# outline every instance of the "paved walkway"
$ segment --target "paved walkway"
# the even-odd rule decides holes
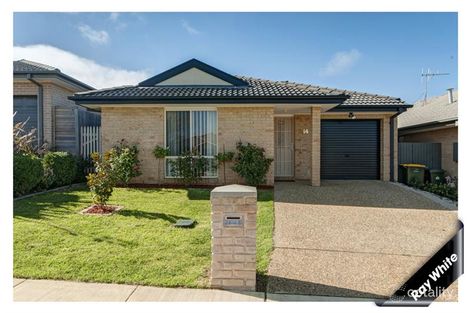
[[[385,298],[390,295],[443,244],[454,235],[458,228],[456,211],[449,210],[419,194],[389,183],[377,181],[322,181],[322,187],[313,187],[303,183],[275,183],[275,216],[274,249],[268,272],[268,293],[287,293],[326,296],[335,296],[365,298]]]
[[[116,284],[88,283],[67,281],[47,280],[28,280],[14,278],[14,301],[108,301],[123,302],[146,301],[265,301],[265,294],[261,292],[250,292],[244,293],[211,289],[168,288]]]
[[[23,279],[13,278],[14,294],[14,301],[26,302],[33,301],[61,302],[74,301],[79,302],[83,301],[132,302],[156,302],[160,301],[167,302],[177,301],[182,302],[186,301],[201,302],[232,302],[293,301],[357,301],[357,299],[353,299],[334,297],[326,297],[285,294],[273,294],[261,292],[239,292],[211,289],[166,288],[117,284],[91,283],[51,280],[39,280]]]

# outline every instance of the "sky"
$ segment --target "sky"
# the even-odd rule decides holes
[[[14,13],[14,59],[26,59],[50,65],[96,88],[103,88],[135,84],[192,58],[198,59],[233,75],[242,75],[273,80],[289,81],[387,95],[401,98],[410,104],[424,97],[424,81],[421,76],[422,70],[449,74],[432,78],[428,84],[428,97],[443,94],[447,88],[457,88],[457,13],[110,13]]]

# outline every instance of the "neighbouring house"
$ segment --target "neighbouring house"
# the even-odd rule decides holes
[[[26,125],[27,130],[36,128],[37,144],[41,145],[45,142],[50,150],[63,151],[79,154],[80,126],[95,126],[100,125],[100,113],[91,111],[76,104],[67,98],[76,92],[89,91],[95,89],[88,85],[63,73],[58,68],[23,59],[13,62],[13,101],[14,123],[28,121]]]
[[[441,166],[449,176],[458,176],[458,91],[451,88],[447,90],[447,93],[430,99],[416,102],[410,110],[400,115],[398,119],[399,142],[418,143],[436,143],[440,144],[440,160]]]
[[[321,179],[365,179],[389,181],[397,179],[397,138],[396,117],[409,106],[398,98],[315,86],[284,81],[275,81],[231,75],[197,60],[193,59],[135,85],[93,91],[79,92],[70,98],[78,104],[88,108],[101,111],[103,151],[110,148],[122,139],[139,144],[142,175],[134,179],[134,183],[160,184],[175,183],[167,161],[194,147],[213,163],[215,153],[223,151],[235,151],[237,141],[248,142],[263,147],[267,156],[275,159],[267,176],[267,185],[273,185],[275,180],[309,180],[313,186],[319,186]],[[151,153],[155,145],[168,146],[171,153],[159,170],[159,163]],[[208,168],[204,175],[203,184],[223,184],[223,179],[216,169]],[[235,173],[228,169],[227,183],[244,183]]]

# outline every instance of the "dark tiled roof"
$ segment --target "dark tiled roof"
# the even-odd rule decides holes
[[[70,76],[63,73],[57,68],[47,65],[29,60],[21,59],[22,60],[13,61],[13,74],[19,75],[21,76],[27,74],[36,74],[40,76],[49,76],[54,75],[63,79],[75,85],[77,85],[86,90],[94,90],[94,88]]]
[[[239,78],[247,82],[249,85],[245,87],[215,86],[154,86],[150,87],[132,86],[126,86],[79,93],[75,94],[74,99],[79,101],[107,99],[105,100],[140,98],[138,99],[167,98],[187,98],[188,100],[200,98],[207,98],[230,97],[241,98],[274,97],[285,98],[292,97],[309,97],[336,96],[340,97],[345,95],[350,97],[341,105],[404,105],[404,102],[398,98],[331,88],[302,84],[286,81],[273,81],[241,76]]]
[[[60,70],[51,66],[31,61],[23,59],[22,60],[14,61],[13,64],[13,69],[14,73],[32,73],[30,72],[37,73],[55,73],[60,72]]]

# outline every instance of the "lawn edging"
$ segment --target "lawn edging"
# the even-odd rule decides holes
[[[87,184],[83,182],[81,183],[77,183],[69,185],[59,187],[52,189],[41,191],[25,195],[19,197],[13,198],[14,201],[28,198],[39,195],[44,194],[51,192],[61,191],[71,189],[78,187],[84,186]]]
[[[392,184],[393,184],[400,187],[414,192],[425,197],[434,202],[445,207],[446,209],[453,210],[458,210],[458,202],[452,200],[444,197],[439,196],[435,194],[419,189],[411,187],[402,183],[396,182],[392,182]]]

